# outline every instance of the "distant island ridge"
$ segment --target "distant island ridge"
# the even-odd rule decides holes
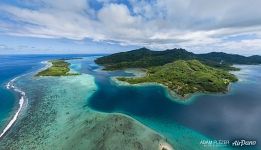
[[[145,68],[153,66],[159,66],[178,60],[190,60],[194,59],[198,60],[207,65],[217,68],[228,70],[232,70],[237,69],[231,66],[234,64],[247,64],[252,65],[257,64],[261,64],[261,56],[255,55],[248,57],[236,54],[229,54],[222,52],[213,52],[202,54],[196,54],[189,52],[184,49],[180,48],[168,49],[164,51],[153,51],[144,47],[142,48],[125,52],[121,52],[102,57],[96,59],[95,62],[100,65],[103,65],[105,70],[114,70],[130,68]]]
[[[233,64],[249,64],[247,65],[261,64],[261,56],[256,56],[258,55],[248,57],[235,54],[228,54],[221,52],[214,52],[203,54],[195,54],[184,49],[176,49],[161,51],[155,51],[145,48],[140,48],[140,49],[124,52],[117,53],[95,59],[95,62],[100,65],[104,66],[104,70],[119,70],[131,68],[141,68],[146,70],[146,75],[143,77],[119,77],[116,79],[133,84],[146,83],[150,82],[162,84],[180,96],[184,97],[197,92],[205,92],[224,93],[228,91],[229,84],[238,81],[237,77],[228,71],[240,69],[233,67]]]

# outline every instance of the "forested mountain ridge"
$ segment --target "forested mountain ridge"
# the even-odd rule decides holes
[[[261,64],[261,56],[256,55],[248,57],[235,54],[229,54],[221,52],[214,52],[203,54],[196,54],[189,52],[184,49],[178,48],[170,49],[163,51],[153,51],[149,49],[145,48],[141,48],[135,50],[124,52],[117,53],[106,56],[101,57],[96,59],[95,61],[97,64],[104,65],[106,70],[113,70],[129,68],[146,68],[154,66],[160,66],[178,60],[194,60],[192,59],[198,60],[203,63],[210,66],[227,70],[234,70],[233,64]]]

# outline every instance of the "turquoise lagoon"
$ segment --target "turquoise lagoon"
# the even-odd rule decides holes
[[[0,138],[0,149],[61,149],[65,150],[76,149],[104,149],[105,147],[109,149],[119,149],[124,146],[128,149],[136,149],[140,147],[144,147],[148,149],[158,149],[159,144],[166,143],[165,139],[150,129],[136,121],[125,115],[115,114],[108,114],[91,110],[86,104],[90,96],[94,94],[98,90],[94,80],[94,76],[81,72],[83,67],[83,62],[89,62],[89,67],[94,68],[98,66],[92,66],[90,62],[93,62],[94,57],[87,57],[82,60],[71,60],[71,71],[82,73],[78,76],[52,77],[35,77],[36,72],[40,67],[35,68],[32,72],[20,76],[11,82],[7,82],[11,91],[18,90],[26,95],[19,95],[17,92],[18,98],[21,96],[25,99],[22,109],[19,113],[19,115],[15,122],[7,132]],[[39,62],[35,63],[42,67],[45,66]],[[5,120],[13,120],[11,116]],[[10,113],[15,115],[15,111]],[[62,58],[66,56],[58,56]]]
[[[84,59],[70,60],[72,70],[83,74],[75,77],[50,77],[38,78],[33,76],[36,70],[44,66],[40,62],[46,60],[56,58],[62,58],[66,56],[35,56],[23,62],[31,62],[25,69],[3,80],[2,88],[7,94],[5,101],[1,99],[1,103],[7,103],[3,108],[9,108],[4,111],[1,108],[2,120],[1,130],[12,117],[18,106],[19,94],[9,90],[5,90],[4,86],[8,81],[16,76],[26,73],[28,74],[20,77],[13,84],[26,93],[26,100],[23,108],[16,122],[7,133],[6,137],[0,142],[0,146],[13,145],[14,149],[23,146],[27,149],[26,144],[31,145],[28,147],[39,149],[44,148],[48,145],[56,145],[60,143],[68,148],[72,148],[75,142],[85,147],[88,141],[84,135],[80,135],[86,140],[79,140],[79,133],[86,128],[86,115],[89,119],[88,126],[93,126],[93,122],[102,121],[106,117],[118,113],[124,114],[134,118],[144,125],[152,129],[166,138],[167,142],[171,143],[174,148],[183,150],[200,149],[227,149],[232,147],[217,146],[204,146],[199,143],[203,140],[227,140],[244,139],[261,141],[260,127],[261,123],[260,115],[261,99],[261,84],[260,80],[261,66],[238,66],[242,70],[234,73],[240,78],[239,82],[231,85],[229,94],[198,94],[191,97],[189,103],[179,103],[180,99],[174,97],[170,99],[164,87],[157,85],[131,86],[125,86],[117,85],[111,78],[117,76],[132,76],[133,74],[129,72],[119,71],[110,72],[102,71],[100,66],[96,65],[93,61],[97,56],[84,56]],[[242,149],[258,149],[258,147],[245,147]],[[20,59],[14,57],[15,61]],[[152,132],[148,130],[146,134]]]

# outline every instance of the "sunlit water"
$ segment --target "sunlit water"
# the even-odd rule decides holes
[[[171,100],[168,96],[166,89],[158,85],[142,86],[120,86],[111,80],[111,77],[118,76],[133,75],[122,71],[109,72],[101,71],[101,68],[93,62],[95,57],[87,57],[82,60],[70,60],[72,71],[78,71],[92,76],[82,76],[74,80],[85,82],[90,82],[93,76],[96,84],[94,88],[90,87],[91,94],[84,93],[85,90],[78,90],[82,85],[75,85],[75,87],[62,87],[65,85],[70,85],[71,80],[66,77],[58,80],[31,79],[29,74],[18,80],[16,84],[26,90],[27,98],[36,99],[40,99],[37,97],[44,97],[47,99],[56,99],[56,95],[62,97],[63,90],[66,92],[71,89],[75,90],[74,94],[69,96],[65,105],[59,101],[54,104],[44,104],[39,105],[42,107],[46,106],[47,112],[37,112],[42,114],[39,122],[44,119],[44,115],[54,114],[53,110],[60,109],[56,112],[72,111],[76,113],[84,108],[74,108],[74,106],[87,106],[99,111],[106,112],[118,112],[126,114],[136,119],[147,126],[162,134],[178,149],[205,149],[198,143],[204,139],[220,139],[224,140],[243,139],[248,139],[261,141],[261,136],[259,127],[261,126],[261,103],[260,99],[261,95],[261,83],[259,79],[261,78],[261,66],[239,66],[242,70],[234,73],[241,79],[230,87],[230,92],[226,94],[213,94],[209,95],[203,94],[198,94],[190,99],[190,103],[179,103],[180,99],[175,98]],[[0,59],[1,88],[0,113],[0,129],[2,130],[14,114],[18,107],[18,102],[20,95],[10,90],[6,90],[5,85],[8,81],[17,76],[37,70],[45,65],[39,62],[50,59],[57,58],[64,58],[65,56],[29,56],[25,57],[15,56],[6,56]],[[58,118],[55,124],[45,129],[48,134],[52,134],[54,132],[59,133],[59,128],[68,128],[59,123],[67,119],[62,112]],[[79,105],[75,105],[75,102],[69,103],[72,98],[85,100],[79,101]],[[38,92],[29,85],[37,85],[41,87]],[[36,108],[30,113],[35,113],[38,109],[45,110],[45,108]],[[37,132],[37,127],[33,130],[28,132],[27,134],[33,133],[33,131]],[[37,101],[34,101],[34,105],[39,106]],[[47,86],[55,83],[58,86]],[[88,89],[83,83],[83,88]],[[51,120],[46,120],[47,125]],[[48,87],[53,87],[53,89],[48,89]],[[86,98],[81,98],[84,94]],[[50,106],[56,106],[52,109]],[[72,112],[64,112],[69,114]]]
[[[94,73],[96,77],[96,83],[99,89],[91,98],[89,105],[93,108],[100,111],[111,112],[121,112],[130,115],[143,123],[166,136],[174,143],[181,143],[184,145],[192,145],[195,147],[203,138],[194,132],[192,134],[189,129],[183,128],[184,127],[192,129],[197,132],[213,139],[228,140],[243,139],[261,141],[261,118],[259,117],[261,114],[261,79],[261,66],[237,66],[241,68],[241,71],[237,72],[233,72],[240,78],[239,82],[231,85],[229,93],[225,94],[198,94],[189,99],[190,103],[184,104],[175,101],[182,101],[177,98],[170,100],[167,95],[166,89],[160,86],[155,85],[143,86],[118,86],[109,79],[116,74],[104,72]],[[196,144],[190,144],[194,142]]]

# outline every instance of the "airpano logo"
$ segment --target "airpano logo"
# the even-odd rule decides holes
[[[246,140],[242,139],[240,140],[234,140],[231,144],[233,145],[231,146],[237,147],[250,146],[254,146],[258,143],[254,140]]]
[[[254,140],[239,139],[235,140],[202,140],[200,141],[200,145],[203,145],[205,147],[224,147],[228,146],[237,147],[255,146],[257,145],[257,141],[255,140]]]

